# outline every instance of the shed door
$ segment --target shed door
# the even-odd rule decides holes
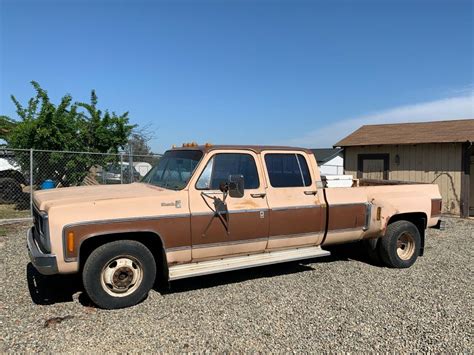
[[[365,159],[367,160],[363,160],[363,166],[362,177],[368,179],[375,179],[380,180],[384,179],[384,161],[380,159]]]
[[[357,177],[365,179],[388,180],[389,176],[389,154],[358,154],[358,168]]]

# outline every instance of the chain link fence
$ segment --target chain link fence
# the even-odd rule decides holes
[[[44,189],[59,188],[74,186],[114,184],[126,184],[138,181],[159,161],[161,155],[136,155],[125,152],[117,154],[111,154],[84,152],[56,151],[27,149],[11,149],[0,146],[0,221],[8,222],[30,218],[32,211],[32,191]]]

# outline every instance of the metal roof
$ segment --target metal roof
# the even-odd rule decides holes
[[[324,163],[330,160],[334,157],[341,153],[342,153],[343,149],[333,148],[319,148],[315,149],[311,149],[311,150],[315,156],[318,163]]]
[[[462,120],[434,121],[430,122],[407,123],[391,124],[365,125],[335,144],[334,147],[362,146],[367,145],[389,145],[408,144],[461,142],[474,141],[474,119],[464,119]]]

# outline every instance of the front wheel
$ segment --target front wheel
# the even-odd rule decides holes
[[[131,240],[119,240],[102,245],[93,251],[87,259],[84,267],[82,277],[85,290],[92,301],[101,308],[110,309],[122,308],[134,305],[144,299],[154,284],[156,273],[156,266],[154,258],[150,250],[141,243]]]
[[[386,235],[380,239],[379,246],[379,252],[383,261],[387,266],[395,268],[407,268],[414,264],[420,252],[421,240],[420,234],[418,229],[412,222],[401,220],[390,224],[387,228]]]

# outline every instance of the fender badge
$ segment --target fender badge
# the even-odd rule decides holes
[[[161,205],[163,207],[170,207],[172,206],[177,208],[181,208],[182,204],[181,206],[181,200],[177,200],[174,202],[162,202]]]

